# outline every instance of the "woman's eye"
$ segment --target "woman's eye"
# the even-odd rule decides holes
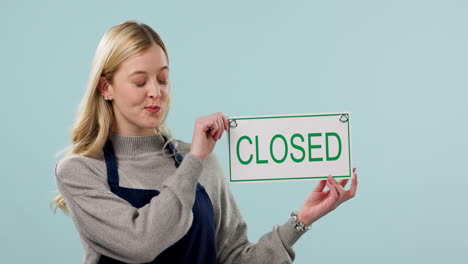
[[[142,83],[136,83],[134,84],[138,87],[143,87],[146,83],[146,82]]]
[[[159,83],[163,85],[167,84],[167,80],[158,80]]]

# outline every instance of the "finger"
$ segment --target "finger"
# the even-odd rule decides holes
[[[224,128],[224,124],[222,124],[222,129],[220,129],[220,134],[219,139],[221,139],[225,132]]]
[[[226,115],[225,117],[223,114],[223,118],[224,128],[226,130],[228,130],[229,126],[229,121]]]
[[[331,204],[331,208],[329,209],[333,210],[337,208],[343,201],[344,200],[342,197],[343,194],[340,193],[339,188],[343,188],[330,176],[329,175],[328,182],[328,188],[330,188],[330,193],[331,201],[330,199]]]
[[[219,127],[217,137],[218,135],[218,139],[220,139],[224,131],[224,125],[222,117],[222,116],[221,114],[217,120],[217,122]]]
[[[221,138],[224,130],[220,129],[219,129],[216,134],[216,140],[222,139]]]
[[[353,173],[356,172],[356,168],[353,168]]]
[[[358,182],[357,178],[357,174],[353,174],[352,179],[352,183],[350,188],[347,192],[347,196],[350,197],[347,199],[354,197],[357,189]]]
[[[213,126],[209,123],[205,123],[201,125],[202,127],[202,131],[204,132],[211,133],[212,127]]]
[[[214,137],[216,133],[216,132],[218,129],[218,125],[216,121],[217,120],[212,120],[214,119],[210,120],[211,124],[211,129],[210,133],[212,137]]]
[[[200,125],[203,132],[207,132],[211,133],[211,129],[212,131],[214,124],[213,126],[213,121],[210,119],[200,119]]]
[[[218,118],[220,126],[221,131],[222,130],[226,130],[226,124],[224,118],[225,120],[225,116],[220,112],[216,113],[218,114]]]
[[[348,182],[350,180],[348,179],[343,179],[339,181],[339,184],[344,188]]]
[[[343,188],[333,177],[329,176],[329,180],[334,187],[335,185],[336,190],[338,194],[340,200],[343,196],[344,197],[345,192]]]
[[[316,192],[322,192],[326,185],[327,180],[326,182],[326,180],[321,180],[316,186],[313,191]]]
[[[326,185],[329,189],[329,192],[330,196],[329,196],[332,201],[331,201],[334,205],[337,199],[338,201],[338,193],[335,186],[331,183],[329,179],[326,181]]]
[[[224,125],[222,124],[222,120],[219,119],[217,120],[218,128],[216,135],[216,139],[219,140],[221,137],[224,131]]]

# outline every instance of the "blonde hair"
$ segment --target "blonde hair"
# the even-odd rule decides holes
[[[94,57],[85,95],[80,103],[78,112],[72,130],[71,138],[72,144],[67,154],[78,154],[90,157],[101,151],[108,137],[114,121],[114,117],[112,108],[111,101],[106,101],[100,92],[97,87],[101,76],[105,76],[106,80],[110,83],[112,83],[114,73],[117,71],[121,63],[132,56],[142,52],[148,49],[154,44],[161,46],[168,60],[166,47],[160,37],[152,28],[147,25],[133,20],[129,20],[121,23],[113,27],[106,32],[100,41]],[[163,117],[160,125],[156,128],[154,132],[172,139],[169,131],[165,124],[168,111],[166,111]],[[59,208],[68,214],[68,209],[62,196],[59,194],[51,203],[55,211]],[[169,109],[170,101],[170,96],[169,100],[167,109]]]

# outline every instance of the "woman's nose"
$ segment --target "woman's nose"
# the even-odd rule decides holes
[[[156,82],[150,85],[149,93],[148,91],[149,97],[150,97],[155,99],[160,97],[161,95],[161,88],[157,82]]]

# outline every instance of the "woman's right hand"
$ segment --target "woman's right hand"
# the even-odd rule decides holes
[[[205,159],[213,150],[216,143],[216,141],[220,139],[224,131],[228,129],[229,123],[227,117],[222,114],[223,113],[218,112],[207,116],[200,117],[196,119],[195,125],[190,152],[201,160]]]

